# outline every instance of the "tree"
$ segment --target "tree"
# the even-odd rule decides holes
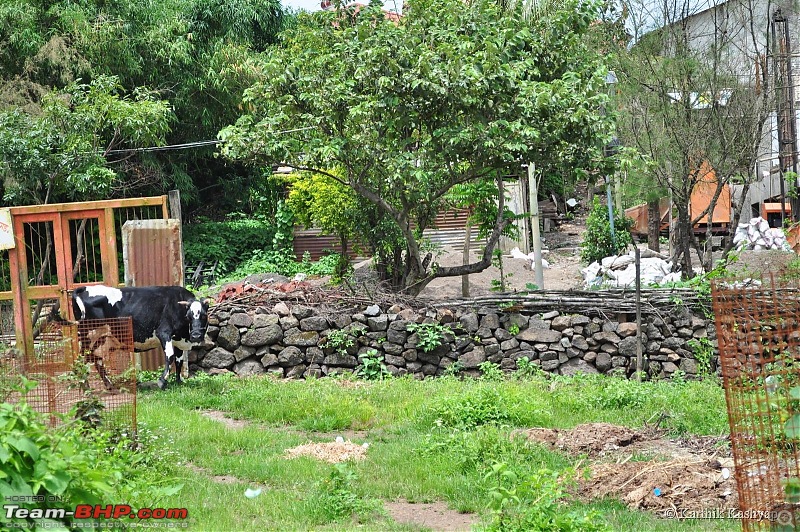
[[[628,53],[618,52],[621,108],[619,125],[624,143],[635,147],[653,162],[652,171],[658,186],[670,191],[677,217],[675,230],[677,247],[671,259],[680,264],[685,276],[692,276],[691,253],[693,247],[706,270],[711,268],[710,248],[703,249],[692,228],[712,213],[724,186],[736,180],[745,183],[742,201],[754,176],[752,171],[759,157],[770,107],[770,85],[765,62],[768,39],[766,18],[760,23],[763,5],[749,0],[725,2],[724,8],[713,8],[701,14],[688,2],[660,4],[656,22],[660,27],[642,35]],[[706,178],[708,165],[715,171],[715,192],[708,208],[691,218],[689,209],[691,195],[697,183]],[[742,207],[740,203],[734,210],[733,227],[737,225]],[[711,224],[707,223],[706,245],[711,244]],[[645,11],[639,7],[630,12]]]
[[[64,90],[49,93],[42,102],[41,114],[36,116],[18,111],[0,111],[0,176],[3,180],[6,201],[13,204],[35,203],[40,204],[62,201],[103,197],[118,183],[118,175],[114,168],[131,157],[129,152],[115,152],[122,148],[133,148],[163,142],[169,127],[171,112],[169,105],[143,90],[129,97],[121,94],[117,79],[112,77],[100,77],[89,83],[73,83]]]
[[[581,41],[597,13],[597,3],[572,1],[562,9],[530,23],[522,20],[519,9],[507,15],[493,1],[412,0],[399,22],[389,22],[377,6],[362,8],[357,15],[343,8],[299,18],[298,27],[287,34],[287,46],[266,60],[263,80],[247,90],[244,104],[248,114],[220,132],[223,154],[235,160],[261,164],[282,164],[323,174],[347,186],[371,203],[393,226],[392,237],[399,232],[403,239],[389,243],[390,250],[377,258],[393,287],[415,294],[434,278],[480,272],[491,264],[492,252],[508,220],[504,214],[503,194],[498,194],[498,211],[481,260],[464,266],[446,267],[431,264],[432,256],[423,252],[421,236],[443,206],[447,194],[455,185],[489,179],[502,191],[502,176],[519,171],[521,162],[570,158],[588,170],[598,158],[598,147],[610,138],[608,121],[599,111],[607,98],[602,88],[606,70],[602,56]]]

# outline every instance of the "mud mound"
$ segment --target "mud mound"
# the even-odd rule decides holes
[[[360,445],[348,441],[337,441],[332,442],[312,443],[312,442],[290,449],[284,450],[289,459],[301,456],[306,456],[332,463],[337,463],[349,460],[361,460],[366,456],[367,444]]]
[[[687,508],[698,509],[708,508],[719,509],[738,508],[738,499],[734,480],[732,476],[724,477],[718,461],[699,459],[695,460],[672,460],[664,462],[657,461],[595,464],[587,468],[591,476],[580,483],[580,495],[590,499],[608,497],[619,498],[631,508],[653,511],[659,513],[676,508]]]
[[[607,423],[586,423],[569,430],[538,428],[529,429],[517,432],[524,434],[529,440],[549,445],[572,454],[587,454],[591,456],[597,456],[629,445],[641,437],[638,432],[628,428]]]

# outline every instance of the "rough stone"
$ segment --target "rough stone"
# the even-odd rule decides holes
[[[319,316],[312,316],[307,318],[301,319],[299,323],[299,327],[301,331],[315,331],[319,332],[328,329],[328,322],[326,318]]]
[[[620,339],[616,333],[609,331],[602,331],[596,333],[592,335],[592,338],[598,342],[602,343],[606,342],[615,344],[619,343]]]
[[[492,332],[489,328],[483,327],[479,327],[475,333],[479,338],[484,339],[492,338],[493,337]]]
[[[257,314],[253,316],[253,321],[252,326],[255,328],[260,328],[267,327],[279,324],[280,319],[278,315],[272,314]]]
[[[333,353],[333,354],[326,356],[323,363],[328,366],[341,366],[351,368],[355,368],[358,364],[358,360],[354,356],[346,354],[338,353]]]
[[[264,345],[271,345],[280,342],[283,338],[283,331],[279,325],[275,324],[264,327],[249,330],[242,338],[241,341],[241,345],[258,347]]]
[[[634,336],[629,336],[622,339],[618,345],[618,350],[619,354],[624,356],[631,357],[635,357],[637,353],[638,339]]]
[[[253,318],[248,314],[244,312],[232,314],[230,318],[228,323],[236,327],[242,327],[246,328],[250,327],[253,323]]]
[[[390,342],[383,342],[380,347],[388,354],[396,356],[401,356],[404,350],[403,345]]]
[[[388,326],[388,315],[380,315],[373,317],[367,317],[367,324],[370,330],[374,332],[383,332],[387,330]]]
[[[692,359],[684,358],[680,363],[680,369],[686,373],[694,375],[698,373],[698,366],[696,360]]]
[[[546,361],[542,361],[541,366],[543,370],[550,372],[557,370],[560,364],[561,363],[557,360],[550,360]]]
[[[285,375],[285,378],[290,379],[298,379],[302,378],[306,371],[307,366],[304,364],[299,364],[295,366],[288,369]]]
[[[509,357],[515,360],[519,360],[526,357],[530,361],[539,360],[539,355],[536,351],[525,350],[523,351],[518,351]]]
[[[616,333],[618,329],[619,323],[620,322],[614,321],[606,321],[602,323],[601,327],[601,331],[604,332]]]
[[[284,368],[283,368],[279,366],[276,366],[267,368],[266,369],[267,374],[272,375],[277,378],[284,378]]]
[[[475,312],[471,312],[463,315],[459,318],[459,322],[464,330],[468,333],[473,333],[477,331],[480,326],[478,316]]]
[[[600,350],[600,351],[611,354],[616,354],[618,353],[618,349],[616,345],[608,343],[606,343],[601,345]]]
[[[595,361],[597,357],[597,353],[592,351],[588,351],[583,357],[583,360],[590,364],[595,362]]]
[[[238,328],[229,323],[221,327],[217,340],[217,344],[224,349],[231,352],[236,350],[240,346],[241,338]]]
[[[619,367],[624,367],[627,365],[628,361],[629,360],[625,357],[621,356],[612,356],[611,361],[612,359],[612,367],[616,368]]]
[[[709,337],[707,329],[705,327],[701,328],[695,329],[692,335],[695,339],[705,338]]]
[[[331,327],[338,329],[344,329],[350,325],[353,321],[350,315],[343,313],[335,314],[328,317],[328,321]]]
[[[402,356],[405,360],[409,362],[413,362],[417,360],[418,356],[418,353],[416,349],[407,349],[402,352]]]
[[[455,322],[455,315],[453,311],[449,309],[439,309],[437,312],[437,321],[442,324],[447,324]]]
[[[558,331],[563,331],[571,326],[572,320],[571,316],[558,316],[554,317],[551,323],[551,329]]]
[[[563,337],[560,341],[560,345],[565,348],[569,348],[572,347],[572,344],[569,338]]]
[[[597,369],[601,372],[605,372],[612,368],[612,360],[610,355],[606,353],[602,352],[597,354],[594,362]]]
[[[236,362],[239,362],[248,358],[256,354],[256,348],[247,346],[240,346],[233,352]]]
[[[291,314],[300,320],[309,317],[313,315],[313,308],[307,306],[301,305],[294,305],[291,309]]]
[[[305,356],[299,348],[294,346],[288,346],[281,351],[278,355],[278,364],[283,367],[295,366],[304,362],[305,360]]]
[[[378,316],[381,312],[380,306],[372,304],[374,305],[369,305],[363,312],[364,316],[369,317],[373,317]]]
[[[579,315],[573,315],[571,320],[571,324],[569,324],[573,327],[578,326],[583,326],[589,323],[590,319],[586,316],[577,314]]]
[[[465,369],[473,369],[478,368],[480,364],[486,361],[486,356],[483,347],[479,346],[475,346],[473,350],[467,353],[462,354],[458,359],[459,361]]]
[[[571,338],[572,346],[582,351],[586,351],[590,348],[584,336],[576,335]]]
[[[551,311],[544,313],[541,315],[541,319],[544,320],[551,320],[554,318],[558,317],[561,313],[558,311]]]
[[[677,330],[677,333],[680,337],[685,338],[692,338],[693,334],[693,330],[690,328],[686,327],[682,327]]]
[[[560,341],[561,335],[558,331],[542,329],[536,329],[528,328],[516,335],[516,339],[520,341],[525,341],[533,343],[551,343]]]
[[[265,372],[264,366],[257,360],[253,359],[247,359],[237,362],[233,367],[233,372],[242,377],[261,374]]]
[[[546,351],[540,354],[540,360],[544,361],[557,360],[558,358],[558,353],[555,351]]]
[[[319,334],[315,331],[307,331],[305,332],[301,332],[290,335],[284,336],[283,343],[289,346],[298,346],[303,347],[316,346],[319,340]]]
[[[432,352],[427,353],[423,352],[418,352],[417,357],[418,360],[427,363],[431,364],[438,365],[441,359],[441,356],[437,355]]]
[[[386,334],[387,341],[401,345],[405,344],[408,334],[403,330],[396,330],[390,327],[387,331]]]
[[[663,371],[667,374],[671,374],[678,370],[678,368],[674,363],[670,362],[663,362],[662,366]]]
[[[280,327],[285,331],[294,328],[299,328],[300,320],[290,315],[291,316],[281,317],[279,323]]]
[[[517,368],[516,360],[515,360],[511,358],[504,358],[500,361],[500,365],[501,369],[506,370],[516,370]]]
[[[320,365],[316,364],[311,364],[306,370],[303,376],[307,379],[312,378],[320,378],[324,375]]]
[[[424,364],[420,369],[421,372],[426,376],[435,376],[438,370],[438,366],[431,364]]]
[[[519,346],[519,341],[515,340],[517,339],[512,339],[514,338],[504,341],[500,344],[500,349],[503,351],[507,351],[518,348]]]
[[[513,335],[505,329],[501,328],[497,328],[494,332],[494,338],[501,342],[512,339]]]
[[[236,362],[233,353],[221,347],[216,347],[205,355],[200,363],[201,366],[205,368],[214,368],[225,369],[230,367]]]
[[[529,318],[528,317],[517,312],[515,312],[508,315],[507,323],[509,327],[515,325],[520,329],[527,327],[529,322]]]
[[[531,318],[528,323],[528,329],[541,330],[546,330],[550,329],[550,324],[542,319],[536,318]]]
[[[310,363],[315,364],[321,365],[323,363],[325,356],[323,351],[321,348],[314,346],[306,348],[306,358]]]
[[[280,301],[273,306],[273,312],[280,316],[288,316],[291,311],[284,301]]]
[[[578,373],[597,374],[598,370],[590,364],[579,358],[569,359],[567,363],[562,365],[559,372],[563,375],[574,375]]]
[[[500,322],[499,317],[496,313],[492,313],[486,314],[480,321],[480,328],[486,328],[494,330],[500,327]]]
[[[617,329],[617,334],[623,338],[632,336],[637,334],[637,327],[636,323],[626,322],[624,323],[620,323]]]
[[[276,354],[267,352],[260,360],[262,364],[265,368],[278,365],[278,358]]]
[[[406,365],[406,361],[403,357],[386,354],[384,358],[386,363],[397,367],[403,367]]]
[[[679,338],[675,337],[670,337],[663,340],[661,346],[673,350],[684,347],[685,341]]]

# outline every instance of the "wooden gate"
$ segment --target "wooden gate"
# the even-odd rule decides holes
[[[155,197],[15,207],[10,208],[15,247],[9,250],[7,256],[8,278],[0,274],[0,283],[7,279],[8,283],[0,293],[0,309],[6,308],[9,300],[13,301],[16,348],[28,357],[34,355],[34,342],[38,328],[42,326],[51,307],[59,300],[62,314],[71,315],[70,293],[75,287],[99,283],[115,286],[120,285],[120,271],[124,271],[121,251],[116,244],[121,238],[121,227],[127,220],[166,219],[169,215],[167,196]]]

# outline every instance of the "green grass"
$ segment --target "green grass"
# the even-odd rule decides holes
[[[381,501],[403,498],[415,502],[443,501],[456,510],[490,517],[487,491],[493,486],[484,478],[495,462],[507,463],[521,479],[543,469],[562,472],[575,465],[576,459],[509,436],[512,429],[539,426],[569,428],[581,423],[605,421],[637,428],[650,418],[664,414],[662,426],[675,435],[698,434],[718,435],[728,432],[723,391],[717,382],[639,383],[605,377],[582,377],[488,382],[443,378],[421,382],[408,378],[354,383],[332,379],[304,381],[276,381],[269,378],[203,378],[189,380],[185,385],[140,395],[138,419],[161,436],[165,446],[178,451],[183,460],[164,475],[180,476],[183,490],[161,506],[188,508],[192,530],[416,530],[391,521],[381,510]],[[568,509],[580,512],[597,511],[612,530],[738,530],[738,521],[679,522],[659,519],[647,513],[628,510],[618,501],[597,501],[589,504],[572,502]],[[367,458],[339,470],[333,465],[307,458],[285,459],[285,450],[310,441],[330,441],[343,431],[358,431],[352,441],[370,443]],[[230,417],[249,421],[243,428],[230,428],[201,414],[204,409],[222,410]],[[244,496],[245,488],[262,486],[263,494],[250,500]],[[239,482],[221,483],[213,479],[214,474],[235,477]]]

